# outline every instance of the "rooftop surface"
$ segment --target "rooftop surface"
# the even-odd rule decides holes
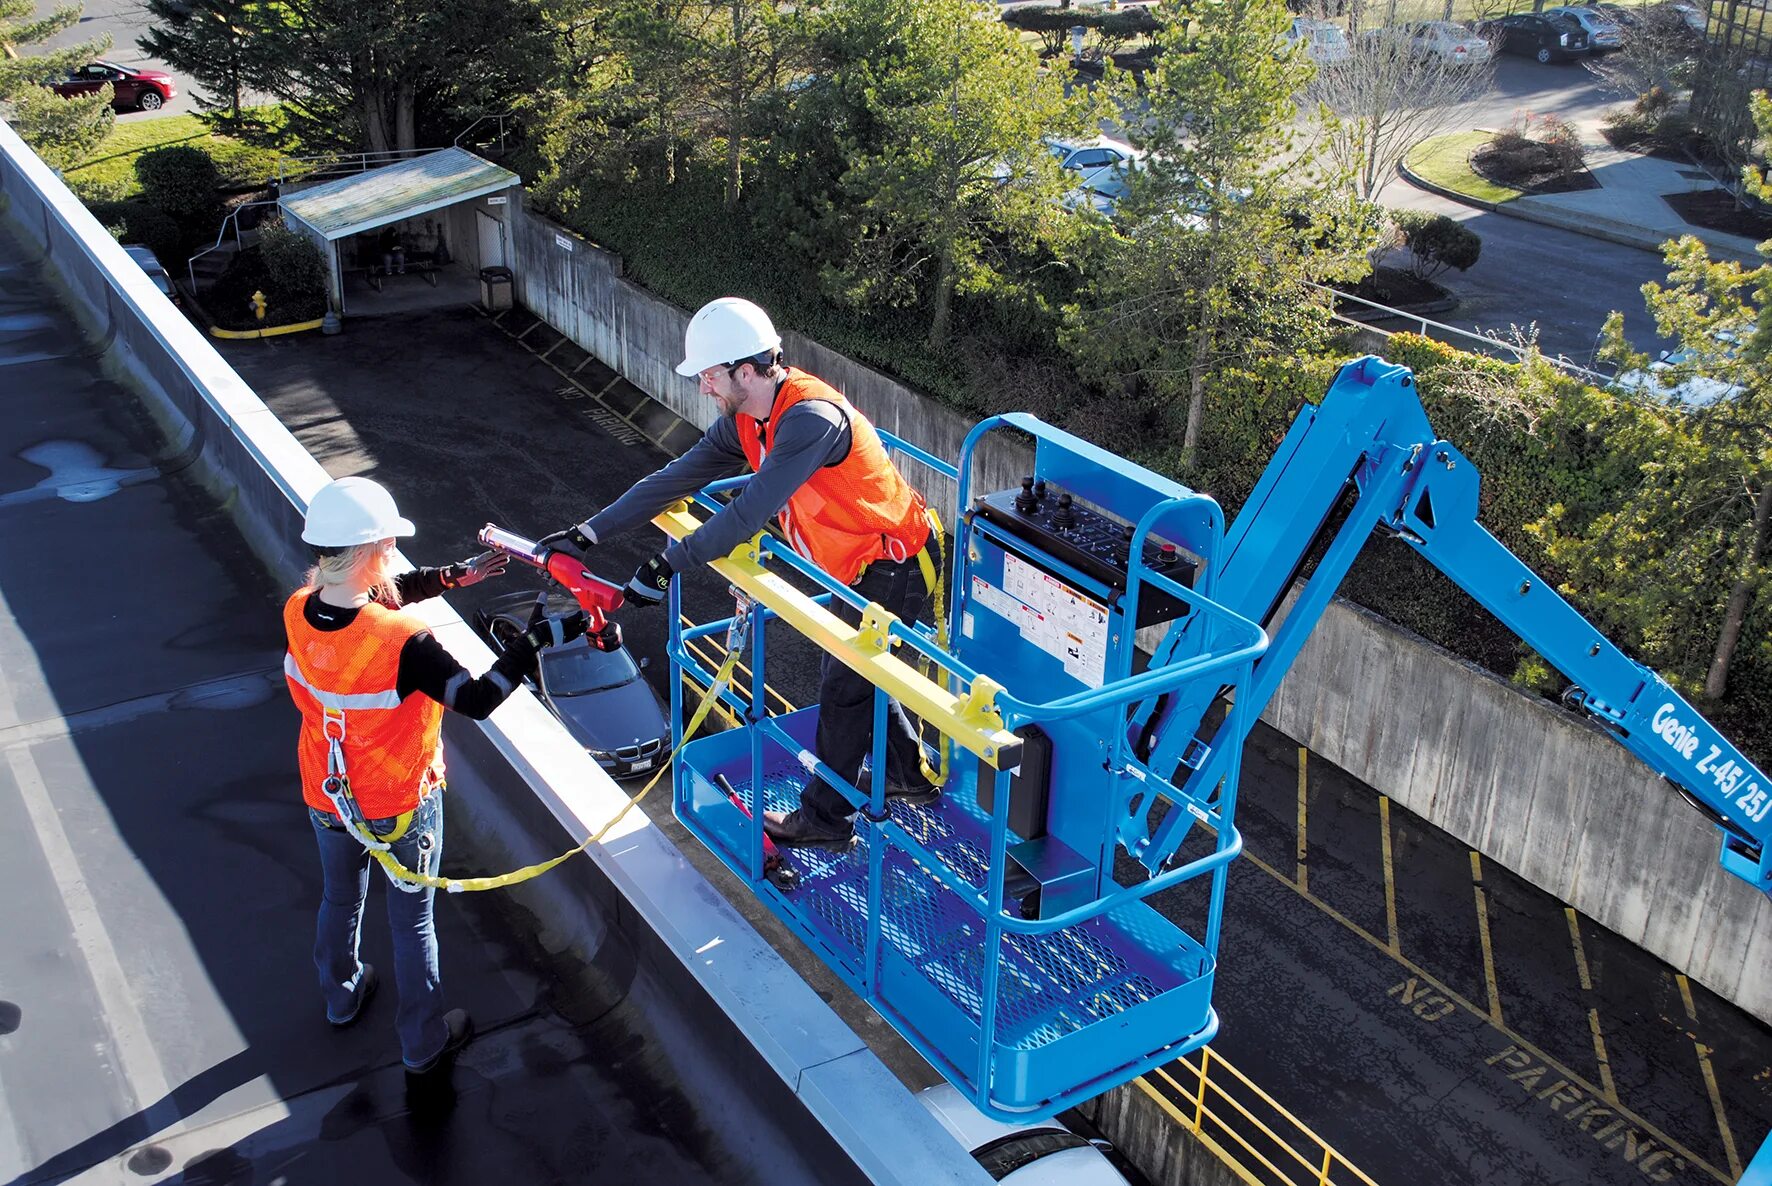
[[[481,1032],[450,1074],[409,1078],[400,1066],[391,985],[354,1029],[333,1032],[325,1023],[309,957],[319,880],[311,835],[292,782],[295,714],[281,683],[280,597],[228,517],[189,477],[190,457],[169,453],[132,393],[107,380],[20,247],[0,234],[0,531],[0,814],[0,1038],[0,1182],[465,1182],[578,1180],[589,1165],[608,1181],[747,1182],[766,1155],[770,1182],[809,1178],[714,1067],[689,1090],[660,1058],[652,1014],[625,980],[562,967],[537,946],[534,922],[513,916],[499,894],[439,897],[437,913],[447,995],[474,1014]],[[376,888],[365,930],[365,958],[391,969]]]

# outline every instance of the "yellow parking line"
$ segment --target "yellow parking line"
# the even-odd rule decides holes
[[[1606,1098],[1616,1104],[1617,1100],[1615,1084],[1604,1039],[1597,1007],[1589,1007],[1588,1020],[1602,1089]],[[1564,907],[1580,985],[1582,991],[1592,991],[1593,985],[1580,929],[1578,915],[1572,907]]]
[[[1702,1076],[1704,1080],[1732,1176],[1739,1179],[1743,1169],[1710,1058],[1711,1048],[1698,1039],[1696,1032],[1697,1014],[1688,979],[1684,974],[1676,974],[1676,980],[1688,1018],[1693,1024],[1693,1040]]]
[[[1488,1013],[1406,956],[1388,950],[1384,942],[1319,898],[1302,891],[1279,871],[1245,849],[1241,859],[1297,892],[1312,906],[1372,946],[1387,953],[1397,965],[1435,990],[1455,1005],[1476,1016],[1488,1020]],[[1617,1111],[1637,1128],[1725,1186],[1730,1186],[1740,1175],[1725,1176],[1724,1172],[1678,1140],[1674,1139],[1620,1102]],[[1595,1095],[1601,1094],[1601,1088],[1547,1054],[1530,1041],[1501,1024],[1492,1026],[1521,1051],[1530,1055],[1570,1082]]]
[[[1585,991],[1591,991],[1592,983],[1580,933],[1577,913],[1572,907],[1565,907],[1565,912],[1568,923],[1581,988]]]
[[[1300,745],[1298,753],[1297,802],[1297,834],[1295,848],[1296,885],[1303,892],[1308,892],[1307,768],[1308,749]]]
[[[1482,886],[1482,872],[1480,855],[1472,849],[1470,856],[1475,901],[1486,988],[1488,995],[1490,1021],[1499,1028],[1502,1024],[1502,1014],[1491,939],[1485,892]]]
[[[1609,1058],[1604,1042],[1597,1008],[1589,1007],[1588,1016],[1601,1085],[1605,1097],[1612,1102],[1617,1103],[1616,1088],[1609,1062]]]
[[[1388,797],[1379,795],[1379,809],[1381,828],[1381,853],[1384,884],[1388,950],[1394,954],[1400,951],[1390,819],[1390,801]]]

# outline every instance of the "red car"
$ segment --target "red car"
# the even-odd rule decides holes
[[[113,106],[118,111],[140,110],[156,111],[177,94],[172,76],[160,71],[128,68],[112,63],[100,61],[72,69],[67,78],[54,80],[48,84],[57,94],[68,97],[92,94],[108,83],[114,87]]]

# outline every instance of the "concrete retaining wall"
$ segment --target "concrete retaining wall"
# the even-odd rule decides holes
[[[1134,1082],[1120,1086],[1082,1105],[1079,1110],[1102,1132],[1108,1134],[1116,1148],[1152,1182],[1186,1186],[1246,1186],[1246,1180],[1222,1160],[1189,1129],[1177,1122]]]
[[[706,1055],[727,1056],[720,1073],[739,1085],[738,1095],[769,1116],[808,1159],[840,1150],[851,1165],[828,1164],[837,1180],[978,1185],[990,1180],[850,1030],[640,812],[633,812],[584,860],[531,884],[520,899],[537,916],[544,945],[635,985],[629,999],[657,1022],[690,1091],[707,1074]],[[0,123],[0,219],[27,244],[40,248],[38,275],[80,318],[107,370],[142,397],[172,445],[172,454],[155,460],[165,469],[184,465],[233,516],[244,536],[278,580],[293,585],[307,561],[299,536],[302,512],[328,475],[192,325],[160,297],[147,277],[5,123]],[[520,690],[486,723],[450,719],[451,779],[468,805],[455,825],[478,852],[530,862],[594,831],[627,799],[532,695]],[[474,671],[490,666],[491,652],[440,598],[413,606],[444,644]],[[608,967],[612,928],[636,954],[632,971]]]
[[[718,413],[713,402],[699,394],[694,381],[675,374],[689,313],[621,277],[621,258],[580,238],[529,210],[512,218],[516,299],[565,335],[689,423],[705,429]],[[951,463],[957,460],[963,440],[976,422],[791,330],[784,330],[784,352],[790,363],[829,381],[876,425]],[[1015,486],[1030,469],[1031,450],[1016,438],[1000,432],[981,443],[974,473],[975,488],[984,492]],[[915,464],[905,471],[948,524],[954,521],[955,484]]]
[[[1772,1019],[1772,901],[1718,866],[1719,833],[1642,763],[1595,727],[1354,605],[1334,601],[1263,715],[1270,724],[1494,860],[1651,952],[1764,1021]]]

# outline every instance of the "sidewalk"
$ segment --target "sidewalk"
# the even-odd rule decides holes
[[[1412,185],[1470,205],[1592,237],[1658,252],[1665,241],[1692,234],[1707,244],[1715,256],[1736,258],[1751,265],[1761,262],[1754,239],[1687,224],[1663,199],[1661,195],[1721,188],[1700,167],[1622,151],[1611,146],[1601,134],[1598,121],[1579,123],[1588,169],[1601,188],[1552,195],[1524,196],[1497,203],[1464,194],[1420,177],[1402,163],[1398,169]]]

